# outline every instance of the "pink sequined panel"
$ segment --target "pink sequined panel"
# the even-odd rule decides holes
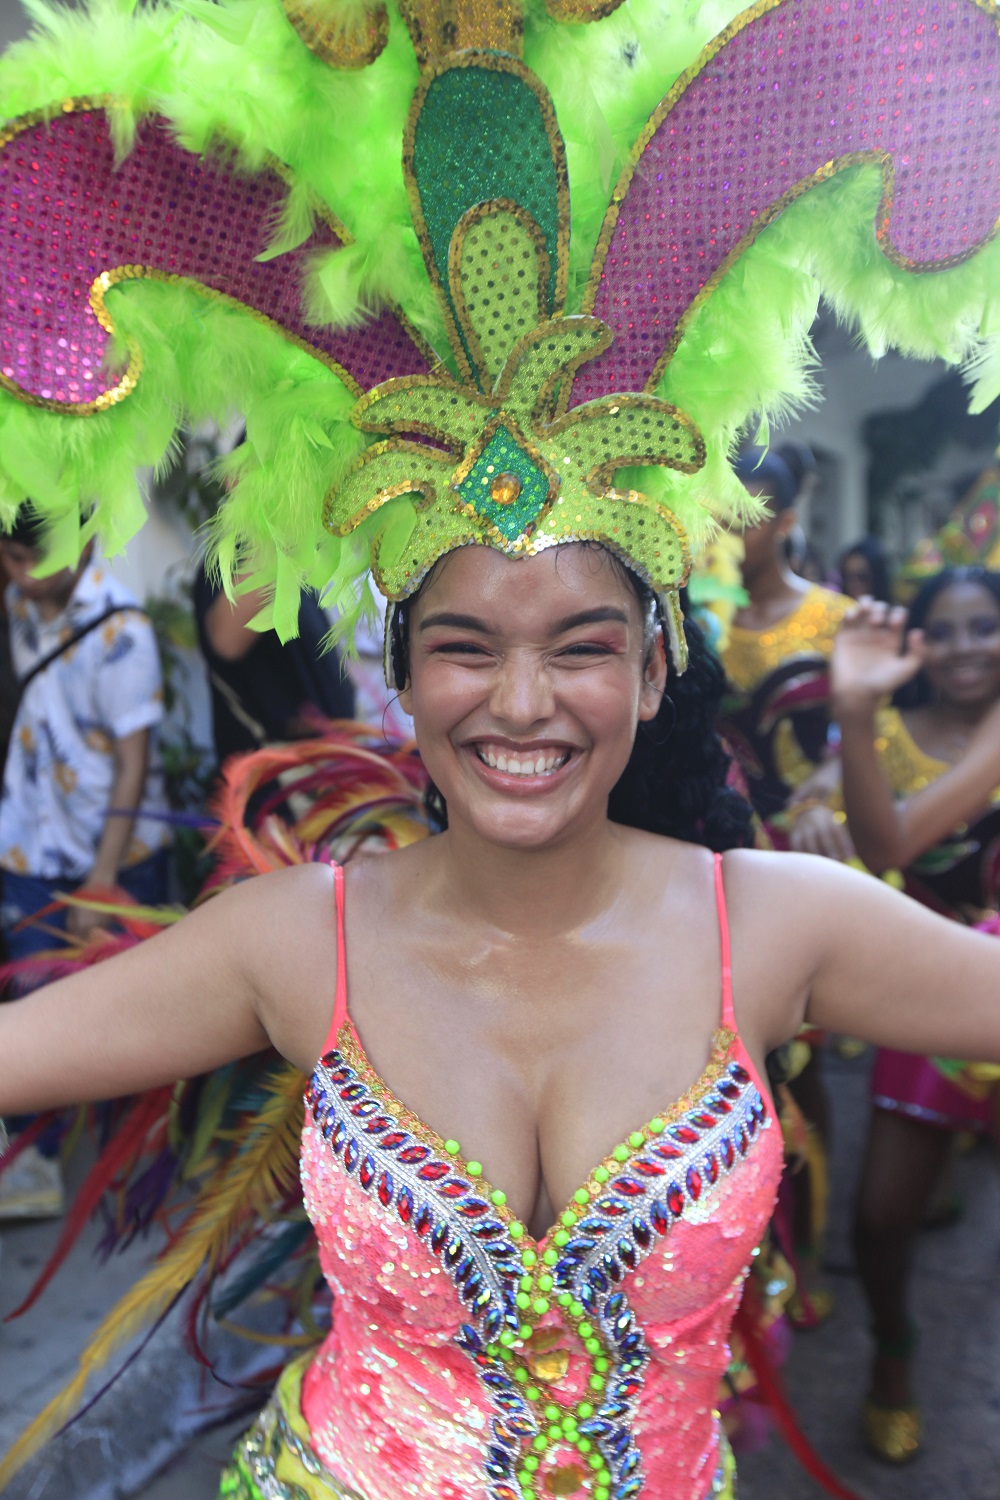
[[[91,402],[115,385],[118,377],[101,368],[108,338],[89,305],[90,286],[102,271],[138,264],[195,280],[263,314],[343,367],[362,390],[391,376],[422,371],[427,364],[397,319],[386,311],[362,330],[339,332],[306,324],[301,303],[302,277],[310,256],[340,245],[334,231],[319,222],[307,244],[264,264],[254,260],[266,247],[288,189],[279,176],[268,171],[246,178],[221,160],[202,160],[178,147],[161,121],[149,120],[140,129],[137,145],[116,171],[104,113],[95,110],[61,115],[50,124],[28,127],[0,150],[0,207],[3,316],[0,325],[0,371],[28,395],[62,403]]]
[[[998,62],[997,20],[970,0],[915,3],[911,0],[839,0],[808,5],[789,0],[745,26],[699,73],[656,130],[630,183],[608,251],[593,311],[616,331],[613,346],[581,369],[574,390],[574,404],[615,391],[642,391],[692,301],[769,207],[831,160],[853,153],[890,153],[896,173],[888,222],[877,226],[881,243],[895,258],[928,270],[971,252],[991,235],[1000,211]]]
[[[749,1263],[772,1207],[782,1159],[781,1136],[736,1038],[690,1109],[645,1135],[604,1190],[600,1188],[570,1234],[535,1246],[538,1259],[582,1304],[615,1353],[603,1393],[595,1395],[586,1328],[555,1301],[535,1319],[529,1342],[514,1338],[506,1365],[493,1354],[500,1329],[519,1327],[505,1287],[518,1288],[524,1246],[478,1210],[460,1158],[442,1158],[440,1144],[392,1097],[359,1052],[348,1024],[345,1049],[324,1056],[309,1087],[301,1172],[307,1207],[317,1231],[322,1267],[333,1294],[331,1332],[306,1373],[301,1404],[316,1451],[339,1480],[370,1500],[425,1496],[440,1500],[517,1500],[524,1494],[516,1478],[524,1455],[539,1454],[538,1432],[549,1434],[535,1472],[535,1492],[568,1494],[567,1479],[580,1465],[580,1452],[552,1426],[552,1411],[581,1414],[589,1401],[595,1443],[615,1469],[613,1485],[655,1500],[708,1500],[719,1485],[719,1438],[714,1406],[728,1355],[726,1337]],[[556,1363],[533,1396],[525,1371],[514,1368],[535,1349]],[[593,1489],[580,1469],[579,1495]]]

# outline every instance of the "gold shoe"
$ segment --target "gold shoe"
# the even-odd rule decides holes
[[[916,1405],[900,1407],[883,1407],[868,1398],[863,1409],[863,1430],[866,1441],[875,1455],[887,1462],[898,1465],[908,1463],[918,1455],[922,1442],[922,1422],[919,1409]]]

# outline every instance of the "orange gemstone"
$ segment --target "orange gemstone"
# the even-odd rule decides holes
[[[500,505],[509,505],[516,501],[521,491],[521,483],[517,475],[510,472],[503,472],[493,479],[490,486],[490,494],[493,501]]]
[[[566,1496],[575,1494],[582,1488],[585,1476],[584,1472],[578,1465],[565,1465],[557,1468],[547,1475],[544,1481],[544,1486],[547,1492],[554,1496]]]
[[[558,1347],[544,1352],[532,1352],[528,1354],[527,1361],[530,1371],[536,1380],[546,1383],[554,1383],[560,1381],[566,1375],[569,1365],[569,1352]]]

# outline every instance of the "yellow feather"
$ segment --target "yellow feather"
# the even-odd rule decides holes
[[[267,1097],[248,1131],[229,1131],[229,1138],[244,1142],[237,1155],[216,1166],[199,1192],[187,1220],[156,1264],[119,1302],[84,1347],[76,1373],[17,1440],[0,1465],[0,1492],[30,1457],[71,1418],[80,1406],[89,1377],[106,1363],[118,1348],[159,1317],[203,1269],[213,1270],[240,1226],[254,1216],[264,1216],[283,1197],[297,1174],[303,1111],[304,1076],[287,1064],[276,1070],[266,1083]]]

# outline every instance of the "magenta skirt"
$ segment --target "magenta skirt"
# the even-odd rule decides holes
[[[964,1070],[963,1065],[884,1048],[878,1050],[872,1080],[873,1101],[876,1107],[900,1113],[944,1128],[961,1131],[986,1131],[992,1127],[993,1115],[987,1085]]]

